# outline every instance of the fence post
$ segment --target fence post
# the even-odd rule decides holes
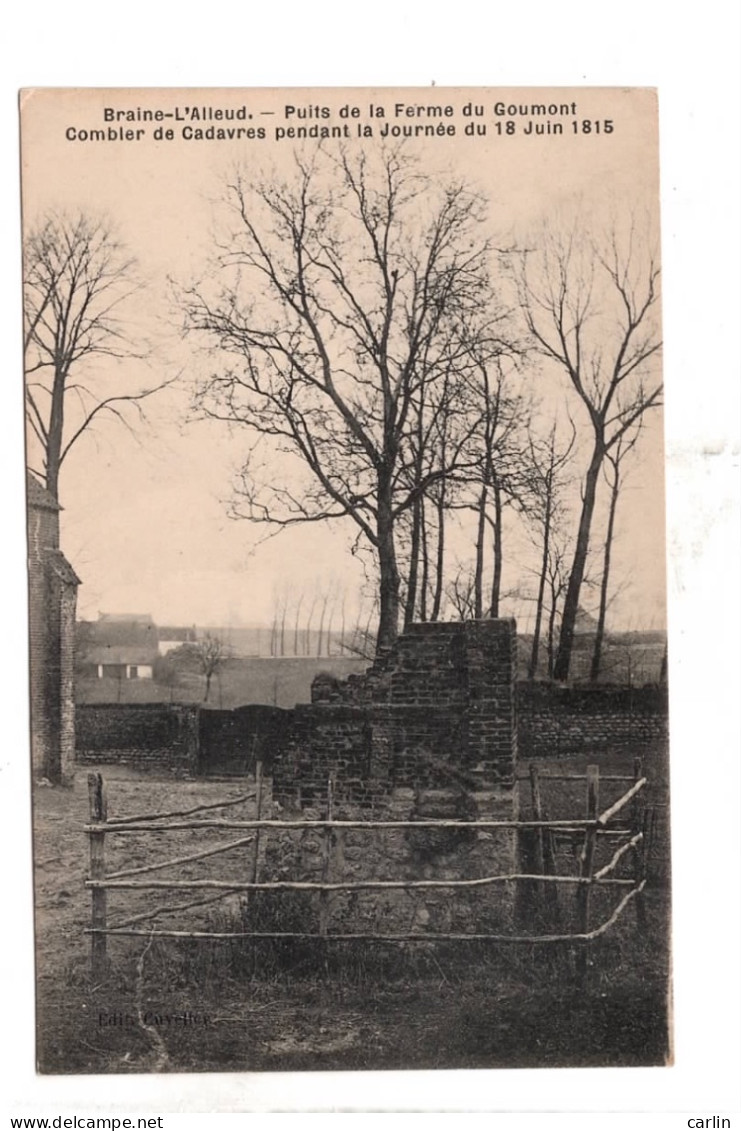
[[[653,811],[645,808],[639,825],[636,825],[636,832],[641,831],[643,835],[640,843],[635,846],[634,853],[634,882],[637,887],[646,879],[646,860],[651,834],[651,827],[653,816]],[[635,896],[636,924],[639,931],[645,935],[647,925],[646,914],[646,906],[644,893],[640,892]]]
[[[107,819],[107,804],[103,779],[101,773],[89,773],[88,780],[89,814],[91,824],[100,825],[100,831],[89,831],[90,861],[90,880],[101,880],[105,879],[105,823]],[[93,980],[96,981],[105,974],[106,966],[107,938],[105,933],[107,922],[107,893],[105,888],[93,887],[91,891],[91,971]]]
[[[581,935],[589,932],[589,910],[596,838],[596,828],[593,824],[585,830],[584,843],[580,859],[580,877],[588,881],[578,886],[577,893],[577,930]],[[586,819],[594,822],[598,816],[599,796],[599,766],[589,765],[586,772],[587,778]],[[586,979],[589,942],[582,942],[577,957],[577,978],[581,985]]]
[[[325,826],[323,841],[322,879],[323,884],[329,882],[331,867],[331,858],[333,830]],[[319,931],[322,936],[326,936],[328,932],[329,918],[329,893],[321,890],[319,904]],[[330,822],[333,818],[333,799],[334,785],[332,776],[329,776],[327,787],[327,812],[326,819]],[[327,960],[325,947],[325,966]]]
[[[541,827],[537,831],[537,865],[543,875],[556,875],[556,870],[552,832],[550,828]],[[540,781],[537,768],[532,762],[530,768],[530,777],[533,813],[534,819],[538,821],[548,821],[547,811],[542,803],[540,788]],[[560,911],[557,888],[555,884],[544,883],[544,900],[550,911],[555,923],[560,922]]]
[[[262,760],[257,760],[255,772],[256,782],[256,820],[261,820],[263,774]],[[260,842],[260,830],[258,827],[255,832],[253,857],[251,875],[251,882],[256,884],[258,875]]]
[[[645,877],[648,836],[648,822],[649,812],[646,808],[644,795],[643,790],[635,796],[632,806],[632,834],[636,835],[641,831],[644,839],[633,848],[634,874],[634,881],[637,887]],[[635,897],[636,925],[641,932],[645,931],[646,922],[644,895],[640,894]],[[638,782],[643,775],[642,759],[637,756],[634,760],[634,783]]]
[[[530,763],[529,770],[533,816],[536,821],[542,821],[542,807],[540,789],[540,783],[537,769],[534,763]],[[542,827],[535,830],[536,836],[536,866],[538,873],[543,874],[545,870],[544,831]]]
[[[642,825],[643,797],[642,792],[635,795],[632,804],[632,819],[633,833],[639,831]],[[643,775],[642,759],[637,755],[634,759],[633,768],[634,770],[633,781],[634,786],[640,780]]]

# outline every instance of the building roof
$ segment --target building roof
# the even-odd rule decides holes
[[[58,511],[62,509],[56,499],[48,492],[31,472],[27,471],[26,479],[27,481],[27,503],[28,507]]]
[[[91,664],[152,665],[156,657],[150,648],[134,645],[108,645],[98,644],[85,648],[84,662]]]
[[[46,558],[52,571],[65,583],[76,586],[80,585],[81,581],[77,576],[73,568],[60,550],[50,550],[46,552]]]
[[[136,615],[132,614],[100,614],[97,621],[88,622],[88,633],[91,644],[114,647],[132,647],[156,655],[158,636],[157,628],[149,614]]]
[[[196,631],[195,627],[186,627],[158,626],[158,635],[160,642],[164,643],[171,642],[194,642],[196,639]]]
[[[150,625],[154,624],[152,615],[148,613],[105,613],[99,612],[98,617],[98,622],[105,622],[115,624],[130,624],[139,625],[143,624]]]
[[[587,634],[595,634],[597,627],[597,619],[588,612],[581,606],[579,606],[577,612],[575,620],[574,632],[578,635]]]

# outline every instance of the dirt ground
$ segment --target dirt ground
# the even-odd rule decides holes
[[[586,987],[578,988],[573,979],[573,955],[535,947],[488,951],[470,945],[426,948],[375,947],[350,964],[337,952],[313,969],[296,953],[282,971],[272,970],[230,942],[177,942],[142,938],[109,940],[110,972],[94,985],[90,977],[89,938],[90,893],[86,888],[88,846],[83,827],[88,819],[87,766],[70,790],[39,786],[34,790],[38,1067],[44,1073],[334,1069],[661,1064],[667,1060],[667,866],[663,863],[647,899],[648,930],[639,936],[633,916],[592,951]],[[100,767],[107,783],[109,817],[192,807],[254,791],[254,783],[158,780],[117,767]],[[151,863],[154,839],[160,857],[196,852],[215,842],[211,830],[163,835],[107,836],[106,871]],[[178,877],[244,876],[251,866],[251,845],[234,850],[209,872],[210,860],[178,867]],[[109,893],[109,923],[151,910],[152,893]],[[654,759],[655,800],[665,805],[663,765]],[[242,818],[252,811],[253,801],[223,812]],[[188,914],[206,926],[213,911],[202,908]],[[666,859],[668,844],[653,847],[659,864]],[[154,892],[160,902],[173,902],[183,896]],[[615,771],[615,760],[605,759],[603,772]],[[563,761],[559,767],[576,770],[584,766]]]

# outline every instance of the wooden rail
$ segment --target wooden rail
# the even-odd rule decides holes
[[[113,834],[161,831],[188,831],[198,829],[268,830],[273,829],[295,830],[354,829],[372,830],[379,829],[433,828],[446,829],[524,829],[528,828],[583,829],[597,826],[599,822],[596,817],[592,819],[536,820],[494,820],[428,819],[410,821],[398,820],[344,820],[328,819],[306,820],[251,819],[242,821],[214,820],[135,825],[119,823],[106,823],[105,832]],[[85,825],[83,831],[90,832],[99,831],[95,825]]]
[[[640,885],[626,893],[607,920],[586,933],[574,933],[527,935],[520,935],[467,932],[443,932],[432,934],[421,934],[417,932],[381,933],[334,933],[323,936],[307,932],[267,932],[263,931],[229,932],[118,929],[109,928],[106,933],[112,935],[144,937],[222,939],[312,939],[327,942],[365,941],[428,944],[432,941],[480,941],[519,944],[564,943],[588,943],[601,936],[618,920],[629,903],[643,891],[645,884],[643,880]]]
[[[643,922],[647,815],[638,802],[647,783],[636,761],[633,776],[605,775],[602,782],[634,783],[621,797],[599,814],[599,770],[591,765],[584,776],[530,773],[534,819],[490,820],[431,819],[417,820],[339,820],[334,818],[334,784],[329,781],[326,818],[308,821],[261,819],[262,773],[258,767],[256,790],[217,802],[191,808],[108,820],[104,784],[100,773],[88,776],[90,820],[85,826],[90,846],[90,870],[86,885],[91,892],[91,959],[94,979],[107,967],[106,938],[112,936],[212,939],[320,939],[326,942],[359,940],[385,942],[483,941],[502,943],[588,943],[608,931],[631,902],[635,901],[639,924]],[[447,932],[333,933],[330,928],[330,895],[337,892],[477,889],[524,882],[541,885],[558,924],[557,885],[576,887],[577,931],[522,935]],[[465,879],[342,880],[333,878],[333,848],[337,842],[337,865],[342,871],[342,837],[345,830],[405,830],[410,829],[535,830],[537,834],[537,872],[515,872]],[[139,926],[166,914],[208,905],[237,892],[305,891],[319,894],[319,932],[214,931],[186,930]],[[203,829],[248,830],[253,834],[202,850],[142,866],[105,873],[105,836],[110,834],[167,832],[177,833]],[[271,830],[313,830],[322,833],[322,865],[320,881],[258,880],[259,837]],[[187,879],[135,879],[153,872],[223,854],[253,844],[250,880]],[[107,921],[107,892],[111,890],[210,892],[205,897],[146,910],[109,925]],[[540,781],[545,780],[587,780],[585,817],[550,820],[541,799]],[[577,875],[558,875],[552,836],[559,834],[583,837]],[[590,928],[590,893],[596,887],[628,888],[609,917],[596,928]],[[200,819],[198,814],[241,804],[256,797],[258,814],[254,820]],[[621,838],[610,860],[598,870],[594,865],[597,842],[603,836]],[[618,877],[612,874],[630,852],[633,859],[632,878]],[[630,805],[630,823],[606,827]],[[583,978],[587,973],[586,947],[577,958],[577,968]]]
[[[509,883],[521,881],[587,886],[598,882],[620,885],[633,884],[631,879],[608,879],[599,882],[596,876],[576,876],[512,873],[467,879],[421,880],[316,881],[286,881],[246,882],[211,880],[159,880],[151,881],[96,879],[90,879],[85,882],[88,889],[139,890],[223,890],[228,892],[282,890],[326,892],[372,890],[437,889],[482,887],[498,883]]]

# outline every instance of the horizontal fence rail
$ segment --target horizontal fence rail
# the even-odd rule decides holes
[[[143,937],[220,939],[311,939],[325,942],[366,941],[428,943],[438,941],[482,941],[517,944],[589,942],[603,935],[618,919],[629,902],[642,892],[646,883],[642,880],[638,887],[634,888],[622,899],[608,919],[599,926],[585,933],[520,935],[467,932],[440,932],[433,935],[407,932],[389,933],[329,933],[323,936],[307,932],[267,932],[261,931],[239,932],[227,932],[159,930],[136,930],[125,928],[109,928],[106,933],[112,935]]]
[[[218,889],[229,891],[336,891],[427,889],[472,888],[501,883],[510,883],[522,881],[585,885],[596,883],[626,885],[634,883],[629,879],[612,879],[598,880],[596,875],[592,877],[514,873],[467,879],[424,880],[370,880],[333,882],[325,881],[293,881],[281,880],[261,882],[245,882],[210,880],[135,881],[121,880],[111,881],[110,877],[100,880],[88,880],[85,885],[91,889],[99,888],[127,890]]]
[[[313,939],[327,942],[374,941],[384,943],[486,942],[504,944],[567,943],[586,944],[608,932],[634,901],[639,925],[644,922],[643,895],[646,884],[645,872],[647,813],[639,804],[647,782],[636,759],[633,775],[605,775],[601,781],[632,785],[612,804],[599,813],[599,772],[596,766],[588,766],[586,775],[539,773],[533,765],[529,771],[533,802],[533,819],[466,820],[460,819],[387,820],[335,819],[332,780],[328,788],[326,819],[261,819],[262,767],[258,764],[255,790],[215,802],[184,809],[108,819],[103,779],[100,774],[89,774],[90,822],[83,827],[90,841],[90,870],[86,885],[91,893],[91,952],[94,977],[106,968],[106,937],[146,937],[178,939]],[[542,885],[550,909],[557,909],[557,886],[566,886],[576,890],[578,928],[574,932],[555,931],[536,934],[506,934],[486,932],[359,931],[333,932],[329,929],[329,894],[337,892],[455,890],[487,889],[504,884]],[[390,879],[330,880],[329,871],[334,835],[346,831],[413,830],[508,830],[535,835],[537,869],[459,879]],[[319,900],[319,932],[186,930],[155,926],[152,921],[164,916],[214,904],[231,895],[270,891],[317,893]],[[105,837],[114,834],[180,833],[200,830],[249,831],[251,835],[144,865],[105,872]],[[260,837],[271,830],[316,831],[323,836],[321,880],[257,880],[257,865]],[[253,854],[250,879],[139,879],[149,873],[196,863],[250,846]],[[165,904],[108,923],[107,900],[109,891],[171,891],[209,894],[184,902]],[[542,781],[587,782],[587,816],[550,820],[540,795]],[[596,887],[623,890],[622,897],[604,922],[593,928],[589,926],[590,894]],[[569,837],[579,847],[577,874],[556,874],[555,837]],[[241,820],[198,815],[239,805],[256,800],[256,818]],[[602,836],[621,840],[608,862],[598,869],[594,865],[595,847]],[[630,877],[613,875],[620,864],[630,855],[633,865]]]
[[[588,819],[540,820],[481,820],[447,819],[424,819],[412,821],[396,820],[281,820],[274,819],[235,821],[218,821],[214,820],[179,823],[138,825],[108,822],[105,827],[106,833],[123,833],[165,831],[180,831],[217,828],[237,830],[256,829],[292,829],[296,830],[327,829],[403,829],[408,828],[469,829],[523,829],[545,827],[550,828],[579,829],[594,828],[605,821],[601,817]],[[94,824],[84,825],[85,832],[99,832],[101,826]]]

